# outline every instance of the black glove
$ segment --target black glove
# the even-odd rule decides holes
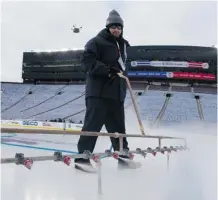
[[[122,71],[116,67],[110,67],[109,73],[109,77],[113,77],[118,76],[116,75]]]
[[[94,67],[91,68],[90,66],[89,72],[90,71],[92,75],[99,76],[108,76],[110,69],[110,67],[106,65],[102,62],[97,60],[94,66]]]

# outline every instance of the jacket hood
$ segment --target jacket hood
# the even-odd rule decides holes
[[[115,42],[117,38],[118,41],[120,41],[124,40],[123,36],[123,32],[122,30],[121,34],[119,38],[114,37],[109,31],[108,28],[104,28],[104,29],[100,31],[97,35],[98,36],[102,37],[108,40]]]

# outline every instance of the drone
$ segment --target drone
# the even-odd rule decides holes
[[[73,28],[70,29],[75,33],[80,33],[80,29],[81,31],[82,27],[76,27],[76,25],[73,25]]]

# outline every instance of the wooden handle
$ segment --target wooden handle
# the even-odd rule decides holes
[[[145,133],[141,118],[139,112],[139,111],[135,98],[130,82],[128,78],[127,76],[126,78],[125,74],[124,76],[122,72],[118,73],[117,73],[119,77],[124,78],[126,81],[131,97],[132,101],[135,111],[138,121],[139,125],[142,135],[145,135]]]

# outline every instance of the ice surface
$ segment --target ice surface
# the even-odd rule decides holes
[[[158,92],[149,92],[138,100],[141,109],[140,113],[143,119],[143,123],[145,127],[145,132],[152,135],[162,135],[186,137],[190,151],[173,153],[170,155],[169,168],[167,172],[167,159],[166,155],[159,154],[155,157],[150,155],[145,159],[139,156],[135,156],[135,160],[142,162],[143,166],[137,170],[130,170],[120,171],[117,167],[117,163],[113,158],[102,159],[102,184],[103,194],[98,196],[97,189],[97,174],[87,174],[75,170],[72,166],[68,167],[62,163],[50,161],[40,162],[35,162],[31,171],[25,168],[14,164],[1,164],[1,184],[2,200],[8,200],[12,199],[21,200],[146,200],[215,200],[216,196],[217,142],[217,136],[216,95],[204,95],[202,100],[205,118],[205,124],[199,121],[195,100],[191,98],[189,93],[176,94],[172,100],[159,128],[150,128],[150,121],[155,119],[164,101],[164,93]],[[77,136],[28,135],[27,135],[18,134],[11,138],[18,140],[10,143],[22,145],[19,141],[24,140],[28,143],[24,145],[46,148],[52,148],[71,151],[77,151],[76,145],[78,138]],[[23,153],[27,156],[53,155],[53,151],[11,146],[5,145],[1,145],[1,152],[2,158],[10,157],[14,157],[15,153]],[[132,105],[127,107],[126,114],[126,119],[127,133],[135,134],[139,134],[140,132]],[[128,140],[131,149],[153,147],[158,147],[158,141],[151,139],[146,139],[132,138]],[[102,152],[110,147],[110,140],[106,137],[99,137],[95,151]],[[162,145],[179,145],[178,141],[166,140]],[[34,142],[29,145],[28,142]]]
[[[31,171],[21,166],[17,166],[14,164],[2,164],[2,199],[31,200],[91,200],[102,199],[100,200],[121,199],[130,200],[134,199],[141,200],[147,199],[158,200],[216,200],[216,144],[215,127],[210,130],[211,134],[208,134],[208,130],[206,126],[198,125],[201,127],[201,131],[207,134],[199,134],[186,131],[186,133],[176,127],[147,130],[150,134],[182,136],[186,135],[190,151],[182,152],[172,153],[170,157],[170,170],[167,172],[167,159],[165,155],[158,154],[156,157],[150,155],[145,159],[139,156],[135,156],[135,160],[143,162],[142,168],[135,170],[130,170],[120,171],[117,167],[116,161],[111,158],[103,159],[102,174],[103,194],[98,196],[97,189],[97,174],[85,174],[74,169],[73,166],[68,167],[62,163],[58,163],[51,161],[39,162],[35,162]],[[18,139],[25,138],[37,142],[34,146],[69,150],[76,151],[76,142],[78,138],[74,136],[26,135],[18,135],[14,137]],[[2,157],[13,157],[16,152],[23,152],[25,156],[52,155],[53,151],[48,151],[2,145]],[[157,141],[144,139],[129,139],[131,149],[138,147],[144,148],[157,146]],[[102,151],[110,147],[109,139],[105,137],[100,137],[98,141],[95,151]],[[178,145],[171,141],[165,141],[163,145],[171,144]],[[53,141],[54,143],[49,142],[47,141]]]

